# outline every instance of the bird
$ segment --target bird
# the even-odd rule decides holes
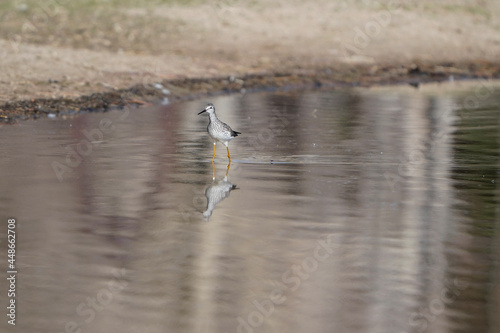
[[[209,221],[211,215],[216,206],[222,201],[229,196],[230,192],[235,189],[238,189],[237,185],[232,184],[228,179],[227,174],[225,177],[216,183],[214,179],[212,184],[205,190],[205,195],[207,199],[207,206],[206,210],[202,214],[206,221]]]
[[[231,159],[229,150],[228,145],[229,141],[230,141],[242,133],[232,130],[230,126],[223,122],[218,119],[216,114],[214,105],[212,103],[208,103],[204,109],[197,114],[199,115],[206,112],[209,114],[209,123],[207,127],[207,131],[210,136],[213,140],[214,148],[213,153],[212,164],[215,158],[215,149],[217,141],[223,143],[226,147],[228,155],[229,163],[231,163]]]

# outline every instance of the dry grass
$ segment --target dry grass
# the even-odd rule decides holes
[[[174,0],[86,0],[18,0],[0,3],[0,50],[3,60],[0,64],[0,87],[6,96],[21,98],[33,94],[39,94],[40,83],[53,79],[65,83],[57,89],[51,87],[49,97],[104,89],[95,83],[96,79],[105,87],[125,87],[137,80],[185,76],[186,77],[235,74],[340,65],[427,62],[456,62],[474,60],[496,61],[500,52],[500,2],[496,0],[445,0],[437,3],[429,0],[371,1],[287,0],[192,0],[188,1]],[[355,53],[346,53],[346,45],[355,45],[358,31],[365,31],[368,24],[377,24],[377,16],[389,13],[390,22],[368,37],[365,45],[358,45]]]
[[[229,46],[234,43],[239,46],[245,42],[273,50],[286,47],[285,54],[297,44],[294,53],[299,54],[307,48],[319,43],[330,43],[324,47],[334,48],[348,34],[354,35],[353,29],[371,20],[373,15],[388,8],[390,1],[326,1],[320,0],[304,1],[272,1],[256,0],[247,2],[234,0],[206,1],[158,0],[154,1],[134,0],[54,0],[46,2],[27,0],[2,3],[2,22],[0,26],[0,38],[18,42],[93,50],[157,55],[164,53],[184,54],[208,49],[204,42],[209,38],[218,57],[229,49],[235,59],[240,59]],[[465,17],[464,26],[472,21],[479,26],[490,25],[493,29],[499,27],[494,18],[498,19],[499,9],[494,1],[467,0],[443,1],[437,3],[433,1],[401,0],[399,10],[403,13],[394,16],[393,24],[400,17],[413,19],[412,14],[420,15],[425,22],[456,16]],[[459,28],[462,23],[454,24],[444,23],[451,28]],[[426,27],[419,22],[420,28],[424,31]]]

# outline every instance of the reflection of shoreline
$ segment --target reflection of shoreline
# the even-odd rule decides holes
[[[237,185],[232,184],[228,179],[228,175],[230,164],[228,164],[226,175],[220,180],[216,182],[214,174],[214,166],[212,163],[213,171],[213,181],[211,185],[205,190],[205,195],[207,199],[207,207],[203,214],[206,221],[209,221],[215,207],[222,201],[228,197],[231,191],[237,188]]]

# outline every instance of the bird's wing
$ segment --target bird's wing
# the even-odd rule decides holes
[[[232,135],[233,131],[234,132],[231,128],[230,126],[225,123],[221,122],[222,127],[225,133],[226,132],[228,133],[226,134]]]

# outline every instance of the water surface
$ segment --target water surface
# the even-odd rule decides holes
[[[10,217],[17,219],[17,324],[15,329],[2,320],[1,330],[25,332],[413,332],[489,332],[499,331],[500,305],[499,270],[499,214],[500,92],[497,85],[474,82],[467,84],[425,86],[418,90],[407,87],[279,92],[224,96],[144,109],[81,114],[63,119],[44,119],[0,127],[1,148],[0,210],[5,221]],[[206,133],[207,116],[197,114],[208,101],[215,104],[219,117],[243,134],[230,143],[232,162],[229,168],[225,148],[218,144],[214,170],[211,163],[212,145]],[[3,295],[8,288],[4,280],[0,285]]]

